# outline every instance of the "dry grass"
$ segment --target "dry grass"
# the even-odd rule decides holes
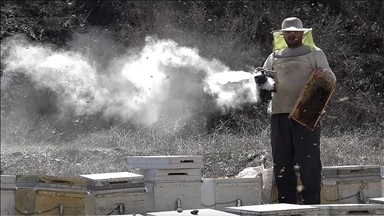
[[[283,18],[293,15],[303,17],[306,25],[314,28],[316,42],[326,53],[339,81],[335,98],[349,97],[355,99],[349,104],[332,104],[329,114],[335,119],[326,118],[327,126],[322,138],[323,165],[374,164],[384,165],[384,147],[382,121],[382,65],[382,26],[377,25],[378,15],[383,14],[375,4],[359,4],[343,2],[342,15],[328,16],[326,7],[309,8],[307,2],[297,3],[297,12],[287,8],[293,5],[282,2],[265,1],[262,5],[258,2],[246,1],[247,7],[240,7],[238,15],[231,3],[224,7],[217,7],[206,12],[201,3],[193,3],[194,7],[176,11],[169,3],[159,1],[155,4],[139,2],[114,1],[115,8],[105,0],[106,5],[98,4],[87,4],[91,1],[73,1],[75,8],[65,1],[26,1],[21,4],[7,1],[2,8],[1,39],[14,34],[28,32],[29,36],[42,43],[46,42],[65,47],[69,32],[99,26],[106,27],[100,22],[107,22],[106,15],[113,14],[120,16],[112,19],[108,27],[121,48],[134,47],[141,44],[145,35],[157,34],[161,38],[172,38],[181,45],[198,47],[204,57],[218,59],[235,70],[262,64],[271,49],[271,37],[267,34],[272,28],[276,29]],[[52,127],[44,120],[32,120],[6,116],[1,117],[1,169],[6,174],[42,174],[75,176],[80,174],[89,173],[125,171],[124,158],[128,155],[203,155],[205,165],[204,176],[229,176],[237,174],[243,167],[260,165],[265,158],[267,167],[271,165],[269,138],[269,127],[261,123],[249,126],[249,122],[257,118],[249,115],[238,128],[244,128],[242,132],[236,133],[223,130],[210,133],[194,132],[186,135],[173,129],[176,123],[166,123],[157,128],[144,128],[128,129],[118,126],[96,132],[73,134],[55,133]],[[362,131],[337,133],[330,127],[351,129],[363,124],[375,125],[375,129],[370,128]],[[214,9],[223,9],[220,17],[214,16]],[[363,98],[360,109],[357,102],[359,97]],[[8,103],[2,99],[2,106]],[[376,24],[376,31],[371,30]],[[368,14],[363,11],[373,12]]]
[[[1,123],[1,163],[4,174],[41,174],[63,176],[76,176],[81,174],[94,173],[128,171],[125,167],[125,157],[129,155],[200,155],[204,157],[204,176],[212,177],[233,176],[246,167],[260,165],[265,159],[267,167],[271,166],[271,161],[269,141],[269,127],[256,131],[252,134],[246,132],[237,134],[226,132],[215,132],[208,134],[197,134],[185,136],[176,131],[169,130],[169,126],[162,128],[145,128],[133,130],[127,130],[116,127],[103,131],[82,134],[70,140],[63,139],[64,134],[52,133],[52,129],[42,121],[37,125],[26,119],[15,119],[3,117]],[[341,134],[329,137],[326,131],[322,138],[322,155],[324,165],[384,164],[384,145],[382,137],[383,131],[361,132],[354,134]]]

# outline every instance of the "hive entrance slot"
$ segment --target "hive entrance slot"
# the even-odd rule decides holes
[[[63,184],[70,184],[70,182],[69,181],[61,180],[52,180],[52,183]]]
[[[194,160],[180,160],[180,163],[194,163]]]
[[[189,175],[186,173],[168,173],[168,176],[183,175]]]
[[[60,180],[56,179],[50,180],[40,179],[39,178],[38,183],[45,183],[60,184],[69,184],[72,182],[65,180]]]
[[[348,211],[348,214],[364,214],[371,213],[369,211],[365,210],[351,210],[353,211]]]
[[[110,185],[119,184],[125,184],[129,182],[127,181],[117,181],[115,182],[109,182]]]

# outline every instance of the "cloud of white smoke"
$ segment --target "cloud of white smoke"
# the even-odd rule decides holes
[[[79,116],[83,116],[101,113],[107,118],[113,117],[128,121],[132,120],[147,125],[151,125],[157,122],[162,116],[186,121],[200,107],[201,98],[207,95],[214,97],[216,106],[223,108],[230,107],[235,108],[249,102],[257,102],[257,94],[256,85],[253,78],[254,74],[243,71],[234,71],[216,59],[211,60],[200,57],[198,49],[180,46],[172,40],[160,40],[150,37],[146,37],[146,45],[137,53],[128,52],[124,55],[109,60],[106,67],[101,69],[95,62],[90,61],[87,55],[74,51],[57,50],[45,45],[31,43],[21,37],[5,39],[1,47],[4,69],[1,85],[1,90],[6,90],[14,76],[20,73],[29,78],[36,88],[49,89],[58,95],[57,105],[61,108],[61,112],[73,113]]]

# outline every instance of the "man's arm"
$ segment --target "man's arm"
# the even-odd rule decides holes
[[[317,75],[318,76],[323,77],[328,81],[333,84],[337,83],[336,82],[336,77],[334,73],[330,67],[327,59],[324,53],[321,49],[318,48],[315,54],[315,58],[318,70],[315,72]]]
[[[273,53],[271,53],[267,58],[263,65],[263,68],[266,69],[273,70],[272,62],[273,58]]]

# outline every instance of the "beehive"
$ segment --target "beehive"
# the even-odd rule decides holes
[[[184,209],[195,208],[201,208],[201,179],[202,157],[194,156],[132,156],[127,158],[127,168],[135,169],[135,172],[144,176],[145,183],[147,191],[145,194],[145,199],[146,201],[145,208],[147,212],[176,210],[178,204]]]
[[[380,186],[381,182],[380,171],[380,167],[373,165],[358,165],[356,166],[324,166],[322,172],[325,178],[322,180],[321,191],[321,204],[325,204],[360,203],[366,203],[369,197],[381,197]],[[271,203],[278,203],[278,195],[276,185],[273,184],[271,199]],[[297,194],[297,204],[303,204],[299,191]],[[300,179],[300,175],[297,176],[297,185],[302,187],[302,183]]]
[[[245,216],[258,215],[282,215],[286,216],[295,215],[312,216],[319,215],[320,211],[320,209],[316,207],[308,205],[281,204],[268,204],[266,205],[256,205],[236,207],[226,207],[226,212],[233,213],[239,215]]]
[[[374,198],[381,197],[381,190],[380,192],[381,183],[380,166],[372,165],[357,165],[353,166],[331,166],[323,168],[323,174],[325,178],[327,184],[322,186],[327,186],[325,193],[323,192],[322,204],[330,203],[337,204],[353,204],[366,203],[368,200],[368,198]]]
[[[201,199],[202,206],[206,208],[210,208],[222,211],[225,211],[225,207],[231,207],[241,205],[256,205],[262,203],[262,199],[261,195],[262,191],[262,184],[261,177],[254,178],[225,178],[221,179],[205,178],[202,179],[201,192],[202,192]]]
[[[313,72],[307,82],[289,115],[289,117],[295,120],[299,123],[313,131],[320,119],[322,114],[326,107],[335,89],[335,85],[334,85],[323,78],[315,76]]]
[[[32,214],[37,213],[48,214],[52,215],[62,213],[62,215],[84,215],[84,211],[86,195],[86,181],[82,179],[78,178],[59,177],[36,175],[26,176],[22,175],[20,176],[16,176],[16,187],[17,189],[15,195],[15,215]]]
[[[145,214],[145,196],[144,198],[145,185],[144,180],[142,175],[126,172],[121,172],[117,173],[106,173],[98,174],[80,175],[87,180],[87,190],[90,192],[87,196],[85,210],[86,214],[91,215],[125,214],[130,214],[134,213],[141,214]]]

